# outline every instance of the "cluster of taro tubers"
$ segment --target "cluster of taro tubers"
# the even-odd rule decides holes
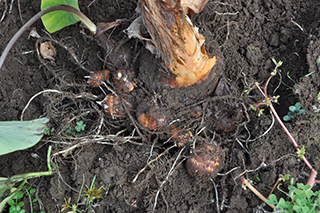
[[[157,94],[156,96],[162,98],[148,97],[135,107],[124,98],[114,94],[110,94],[100,103],[108,115],[114,119],[123,118],[128,111],[136,111],[136,118],[140,125],[150,131],[156,131],[160,129],[168,129],[177,147],[181,148],[193,143],[193,132],[175,126],[175,111],[182,107],[197,103],[197,101],[214,93],[222,75],[222,57],[217,54],[210,57],[204,44],[205,39],[192,24],[190,19],[193,14],[200,12],[208,0],[166,0],[162,1],[154,0],[140,0],[141,16],[134,21],[126,31],[129,37],[139,38],[146,48],[141,54],[140,67],[137,71],[131,67],[123,66],[119,59],[125,60],[126,64],[132,59],[129,45],[124,42],[119,46],[102,34],[98,37],[104,48],[107,60],[117,67],[115,72],[106,70],[91,74],[88,83],[93,86],[97,87],[111,78],[114,84],[125,96],[136,88],[138,84],[135,80],[137,73],[151,78],[139,78],[140,83],[152,94]],[[221,169],[223,162],[223,152],[219,146],[202,140],[200,144],[196,146],[191,157],[187,162],[188,173],[193,176],[206,178],[214,175]],[[242,121],[242,111],[231,112],[226,108],[217,130],[228,132],[234,131]],[[202,116],[202,106],[191,107],[190,116],[198,117]],[[150,64],[158,64],[158,66],[150,66]],[[112,48],[118,50],[112,52]],[[236,119],[231,118],[235,115]]]

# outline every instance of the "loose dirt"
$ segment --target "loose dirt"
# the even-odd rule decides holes
[[[40,20],[33,25],[42,38],[28,37],[30,30],[24,33],[10,52],[0,73],[0,121],[19,120],[23,109],[31,97],[40,91],[49,90],[33,100],[24,115],[25,121],[43,116],[50,116],[51,136],[46,135],[35,147],[0,157],[0,176],[4,177],[36,171],[46,171],[46,155],[49,144],[54,146],[52,161],[55,171],[53,176],[28,180],[28,185],[37,189],[36,195],[39,201],[33,205],[35,211],[60,212],[65,199],[71,198],[71,204],[76,204],[83,181],[88,187],[96,175],[96,189],[103,185],[101,193],[103,199],[94,199],[94,212],[146,212],[154,210],[158,212],[261,212],[273,211],[250,191],[241,187],[241,176],[252,180],[254,186],[266,197],[280,174],[289,174],[298,182],[306,183],[310,171],[296,156],[294,147],[287,136],[266,108],[262,117],[250,109],[250,105],[262,101],[263,97],[254,91],[248,96],[241,96],[244,89],[256,82],[265,83],[274,67],[271,58],[282,61],[281,76],[274,77],[270,83],[268,91],[270,95],[281,95],[276,108],[281,118],[287,114],[289,106],[299,102],[306,112],[285,123],[301,147],[306,146],[306,156],[316,170],[320,170],[319,141],[320,137],[319,112],[315,112],[313,105],[320,108],[320,104],[316,97],[320,89],[320,64],[316,62],[320,54],[320,2],[316,0],[268,0],[208,1],[202,12],[193,16],[192,21],[206,38],[206,45],[211,53],[221,55],[221,85],[214,95],[209,84],[197,86],[194,95],[191,90],[181,89],[173,91],[169,89],[159,90],[151,74],[160,61],[146,51],[143,43],[135,39],[128,40],[124,31],[139,14],[136,12],[137,0],[96,1],[86,0],[80,2],[80,9],[95,23],[127,19],[121,25],[105,33],[117,43],[125,41],[129,49],[120,50],[122,59],[129,52],[125,60],[113,63],[103,60],[105,51],[91,34],[78,23],[51,35],[46,33]],[[101,89],[93,87],[86,83],[88,72],[109,69],[112,73],[122,66],[130,66],[135,70],[137,86],[132,93],[125,93],[118,90],[111,79],[108,84],[110,89],[121,95],[133,106],[126,109],[129,116],[113,119],[105,113],[97,101],[103,100],[105,96]],[[182,150],[174,146],[169,127],[154,131],[147,130],[137,122],[136,107],[143,102],[171,108],[170,122],[176,121],[175,125],[191,131],[194,139]],[[203,139],[221,146],[224,153],[224,165],[216,177],[205,179],[194,178],[187,174],[185,163],[195,145]],[[4,51],[5,46],[22,25],[40,10],[40,1],[14,1],[11,11],[7,10],[4,18],[0,25],[0,51]],[[37,50],[41,41],[51,41],[57,52],[54,62],[37,55]],[[243,116],[245,124],[226,132],[218,131],[221,119],[227,116],[234,122],[239,123],[239,111]],[[203,111],[201,117],[192,117],[189,112],[195,106],[201,106]],[[83,121],[86,125],[85,131],[78,132],[73,129],[78,121]],[[85,209],[85,197],[81,196],[78,209]],[[0,1],[0,16],[5,12],[5,2]],[[156,159],[149,164],[133,183],[133,179],[152,159]],[[19,15],[18,3],[20,3],[22,21]],[[26,198],[26,209],[30,209]],[[104,87],[106,94],[111,92]],[[284,195],[276,191],[277,196]]]

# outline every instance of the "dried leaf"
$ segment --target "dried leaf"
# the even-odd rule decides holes
[[[181,0],[181,6],[182,8],[185,12],[187,14],[191,17],[194,13],[200,13],[205,5],[209,0]]]
[[[113,22],[103,22],[97,23],[97,36],[99,36],[103,33],[109,29],[110,29],[119,25],[125,21],[125,19],[119,19]]]
[[[143,37],[142,29],[146,27],[143,24],[143,20],[141,16],[140,16],[134,20],[127,29],[124,30],[124,31],[128,36],[130,38],[134,37],[142,40],[150,41],[150,39],[146,38]]]

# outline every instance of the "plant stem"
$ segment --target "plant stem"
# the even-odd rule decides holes
[[[271,102],[270,102],[269,106],[274,115],[279,123],[290,139],[294,145],[297,151],[300,152],[301,149],[300,148],[295,140],[289,131],[281,120],[273,106]],[[302,155],[304,157],[302,158],[305,163],[310,169],[311,170],[313,170],[313,167],[312,166],[305,157],[306,156]]]
[[[264,197],[258,190],[253,187],[249,181],[248,181],[243,177],[241,177],[242,185],[246,186],[254,193],[263,201],[266,203],[267,203],[267,198]],[[275,207],[276,206],[272,204],[268,204],[270,207],[274,209]]]
[[[281,174],[280,176],[277,180],[273,187],[269,193],[268,198],[268,200],[270,196],[273,192],[277,186],[280,181],[281,181],[283,177]]]
[[[8,197],[4,198],[0,203],[0,211],[1,213],[4,208],[6,204],[16,193],[20,191],[27,181],[27,178],[26,178],[24,179],[23,180],[23,181],[15,191],[11,193]]]
[[[33,213],[33,209],[32,200],[31,196],[27,188],[26,191],[29,195],[28,195],[30,206],[30,212]]]
[[[96,34],[97,28],[95,24],[80,11],[75,8],[68,5],[66,5],[60,4],[62,5],[53,6],[45,9],[39,12],[34,16],[25,24],[21,27],[19,31],[14,35],[6,47],[2,54],[0,58],[0,70],[2,66],[4,61],[10,50],[14,44],[23,33],[24,32],[36,21],[44,15],[51,12],[58,11],[65,11],[70,13],[75,16],[83,22],[89,29],[93,34]]]
[[[286,127],[280,118],[275,109],[273,106],[272,101],[270,101],[269,104],[269,106],[273,114],[276,118],[279,123],[290,139],[294,145],[294,146],[298,152],[301,152],[301,150],[297,143],[292,135]],[[316,182],[317,171],[315,170],[303,154],[302,153],[302,158],[305,163],[311,171],[309,178],[306,184],[308,184],[311,186],[310,189],[313,187]],[[268,84],[271,79],[273,76],[272,74],[268,79],[263,88],[259,87],[259,86],[257,87],[261,93],[265,98],[269,98],[267,91]]]
[[[9,182],[13,183],[21,181],[27,178],[27,179],[34,178],[42,176],[48,176],[53,174],[53,173],[50,162],[50,157],[52,146],[49,146],[47,156],[47,162],[48,170],[50,171],[40,172],[34,172],[23,174],[12,176],[12,177],[8,179],[8,183]]]

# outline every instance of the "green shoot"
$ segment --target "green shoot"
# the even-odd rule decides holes
[[[23,193],[22,191],[18,191],[12,198],[12,199],[9,200],[8,203],[10,205],[9,212],[12,213],[24,213],[25,211],[25,210],[21,208],[24,206],[24,202],[22,201],[18,201],[23,198]]]
[[[260,117],[263,113],[264,109],[259,109],[258,117]]]
[[[290,174],[286,174],[286,175],[282,177],[282,181],[289,180]]]
[[[44,131],[44,135],[50,136],[51,134],[51,128],[47,126]]]
[[[298,157],[302,159],[305,153],[305,146],[302,146],[301,150],[296,152],[298,156]]]
[[[300,102],[297,102],[294,106],[290,106],[289,109],[289,110],[288,114],[283,117],[284,122],[285,121],[289,121],[290,120],[297,115],[299,115],[299,116],[303,114],[306,110],[305,109],[301,109],[301,105]]]
[[[83,192],[85,193],[80,196],[85,196],[89,197],[87,199],[87,208],[91,208],[93,199],[96,198],[102,198],[101,194],[100,196],[101,190],[103,186],[102,186],[98,189],[95,188],[95,183],[96,175],[95,175],[91,183],[90,188],[86,185],[86,186],[88,190]]]
[[[73,211],[68,211],[73,213],[80,212],[84,212],[77,209],[79,201],[81,196],[87,196],[87,200],[85,213],[86,212],[94,212],[89,210],[92,208],[94,198],[102,198],[101,193],[102,186],[98,189],[95,188],[95,185],[96,175],[95,175],[91,183],[90,187],[89,188],[86,184],[87,189],[88,190],[83,192],[85,193],[81,195],[85,181],[84,175],[83,177],[83,181],[79,194],[77,202],[77,204],[75,204],[71,205],[71,198],[68,198],[68,201],[65,197],[64,199],[65,203],[62,205],[62,209],[61,212],[67,209],[71,208],[72,210]]]

